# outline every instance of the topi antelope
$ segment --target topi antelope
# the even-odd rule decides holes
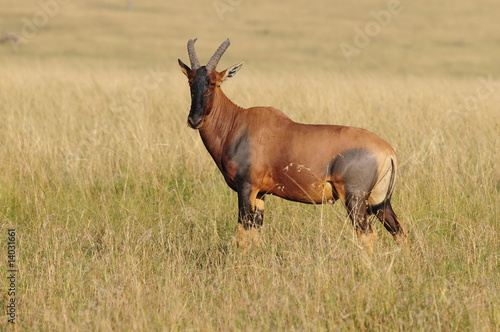
[[[362,246],[371,252],[373,242],[377,239],[368,216],[374,214],[391,234],[399,245],[404,245],[407,240],[406,231],[392,209],[390,202],[395,182],[397,167],[396,155],[392,147],[376,135],[364,129],[337,125],[312,125],[296,123],[279,110],[271,107],[253,107],[246,109],[238,106],[228,99],[221,89],[222,82],[235,76],[241,67],[242,63],[233,66],[221,72],[215,70],[221,57],[230,44],[229,38],[223,42],[205,66],[201,66],[194,48],[195,39],[188,41],[187,47],[191,68],[178,59],[182,72],[187,76],[191,93],[191,106],[188,118],[188,126],[199,131],[203,143],[217,165],[229,187],[236,191],[238,196],[238,226],[236,238],[237,246],[245,248],[257,239],[264,215],[264,199],[267,194],[275,195],[288,200],[311,204],[332,203],[339,199],[344,203]]]

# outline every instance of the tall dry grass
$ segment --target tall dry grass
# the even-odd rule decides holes
[[[0,44],[0,240],[5,244],[8,227],[17,230],[17,329],[25,331],[197,330],[381,330],[494,331],[500,323],[498,241],[499,199],[499,76],[498,7],[495,0],[440,2],[401,1],[403,10],[348,63],[339,48],[341,42],[353,43],[357,30],[373,20],[372,12],[386,9],[389,1],[313,2],[226,1],[234,6],[219,18],[212,1],[134,1],[134,10],[128,10],[126,0],[67,2],[43,24],[43,5],[48,2],[16,2],[0,0],[0,32],[23,34],[23,26],[40,14],[36,33],[16,49],[7,43]],[[177,66],[177,58],[186,59],[185,43],[192,37],[199,37],[196,47],[201,61],[206,61],[220,42],[230,36],[232,45],[219,64],[220,69],[244,60],[246,66],[223,89],[240,106],[273,105],[300,122],[341,124],[366,127],[395,146],[401,164],[392,205],[410,231],[410,253],[401,253],[379,223],[374,222],[380,238],[371,261],[362,256],[342,204],[310,206],[268,197],[262,245],[242,255],[233,244],[237,215],[236,197],[225,184],[195,131],[185,126],[189,102],[188,87]],[[7,305],[6,248],[0,243],[0,307]],[[8,326],[4,310],[0,316],[1,330]],[[487,90],[478,77],[493,81]]]
[[[361,255],[342,205],[309,206],[268,198],[262,245],[243,256],[233,244],[237,210],[236,195],[227,188],[196,133],[185,125],[189,102],[188,89],[181,72],[169,72],[158,88],[147,92],[141,102],[123,107],[144,73],[130,72],[80,73],[67,67],[59,71],[16,68],[0,82],[0,102],[3,120],[0,125],[0,201],[3,228],[17,228],[19,253],[18,322],[21,330],[438,330],[494,330],[499,323],[498,282],[498,119],[496,92],[457,115],[449,109],[461,109],[465,97],[475,94],[477,82],[440,79],[347,77],[340,75],[288,75],[264,80],[267,74],[244,70],[224,88],[229,96],[243,106],[262,104],[276,105],[295,119],[306,122],[345,124],[366,127],[395,145],[402,165],[393,204],[411,233],[411,253],[402,254],[380,224],[375,225],[381,236],[371,261]]]

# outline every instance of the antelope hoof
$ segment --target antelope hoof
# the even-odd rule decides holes
[[[392,235],[397,245],[402,249],[407,251],[409,248],[409,246],[408,237],[406,233],[397,233]]]
[[[367,233],[369,234],[358,232],[357,234],[362,248],[366,253],[371,254],[373,253],[373,247],[374,243],[378,240],[378,238],[377,234],[373,233]]]
[[[259,228],[253,227],[246,229],[243,225],[239,224],[238,225],[236,236],[236,241],[237,247],[245,251],[251,246],[256,245],[260,245],[261,241],[260,232]]]

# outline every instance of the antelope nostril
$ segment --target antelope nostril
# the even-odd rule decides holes
[[[203,118],[195,119],[188,117],[188,123],[191,128],[196,129],[201,125],[202,119]]]

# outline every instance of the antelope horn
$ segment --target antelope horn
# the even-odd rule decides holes
[[[191,64],[192,70],[196,70],[196,69],[200,68],[200,64],[194,47],[194,43],[196,42],[197,38],[193,39],[190,39],[187,44],[188,53]]]
[[[206,66],[207,71],[208,70],[215,70],[216,67],[221,57],[226,50],[230,44],[230,40],[228,39],[222,43],[209,61]]]

